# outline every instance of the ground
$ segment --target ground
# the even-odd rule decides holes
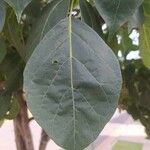
[[[101,133],[95,142],[90,145],[86,150],[135,150],[150,150],[150,140],[146,140],[146,135],[144,131],[144,127],[137,121],[135,122],[130,115],[128,115],[126,111],[122,111],[120,114],[117,109],[116,111],[112,118]],[[15,143],[14,134],[12,121],[6,121],[4,125],[0,129],[0,150],[9,150],[11,146],[11,150],[16,150],[15,145]],[[32,121],[31,125],[32,131],[34,138],[34,142],[36,150],[38,149],[38,146],[40,134],[40,128],[36,122]],[[50,141],[47,146],[47,150],[62,150],[61,148],[56,145],[53,141]]]

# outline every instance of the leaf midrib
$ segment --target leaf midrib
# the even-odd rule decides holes
[[[73,108],[73,122],[74,120],[73,124],[74,128],[73,126],[74,130],[74,134],[73,132],[74,136],[74,150],[75,150],[75,127],[76,129],[75,125],[76,127],[75,122],[76,118],[75,117],[75,106],[74,95],[74,91],[73,76],[73,66],[72,61],[73,57],[72,50],[72,21],[69,21],[69,53],[70,67],[70,77],[71,83],[70,81],[71,91],[72,98]]]
[[[69,42],[69,52],[70,68],[70,77],[71,83],[70,81],[71,91],[72,98],[73,116],[73,136],[74,144],[73,142],[74,147],[73,145],[73,150],[75,150],[75,139],[76,137],[75,133],[76,127],[75,121],[76,122],[75,105],[74,96],[74,91],[73,76],[73,66],[72,62],[73,58],[73,54],[72,50],[73,52],[72,45],[72,13],[71,15],[73,8],[74,0],[72,0],[70,9],[70,13],[68,22],[68,26]]]

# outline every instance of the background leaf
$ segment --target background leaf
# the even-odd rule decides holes
[[[95,0],[97,10],[98,10],[100,14],[103,18],[108,26],[110,34],[111,37],[117,29],[121,26],[128,21],[128,20],[135,12],[138,7],[142,4],[143,0],[111,0]]]
[[[149,0],[145,0],[143,4],[144,14],[145,18],[145,22],[144,23],[140,29],[140,54],[142,58],[143,62],[145,65],[146,66],[149,68],[150,68],[150,2]]]
[[[2,31],[5,21],[6,13],[5,8],[5,4],[3,0],[0,0],[0,33]]]
[[[30,34],[27,42],[26,55],[26,61],[30,57],[33,51],[40,41],[48,31],[60,21],[60,20],[65,18],[68,14],[69,7],[70,1],[68,0],[55,0],[46,6],[46,7],[42,13],[42,14],[38,20],[38,21],[32,29],[33,29]]]
[[[119,29],[118,35],[122,36],[121,37],[121,38],[120,42],[118,46],[119,50],[121,50],[124,57],[126,57],[128,53],[132,50],[133,51],[134,50],[138,50],[139,47],[137,45],[133,45],[133,42],[131,38],[129,37],[128,28],[124,27],[123,27]]]
[[[0,64],[2,62],[7,52],[5,40],[4,42],[4,39],[0,39]]]
[[[9,51],[6,56],[2,63],[0,65],[0,73],[1,73],[6,77],[2,80],[4,84],[0,90],[0,119],[5,117],[5,115],[10,109],[12,93],[18,89],[18,88],[22,87],[23,83],[22,82],[23,66],[24,66],[22,62],[16,52]]]
[[[15,118],[16,118],[16,117],[18,114],[20,110],[20,107],[18,102],[13,96],[11,99],[10,106],[8,107],[10,107],[7,113],[6,115],[5,113],[5,119],[7,119],[11,120]]]
[[[6,20],[5,25],[3,31],[4,34],[6,39],[7,39],[11,47],[15,48],[19,54],[22,58],[23,60],[25,59],[24,56],[25,58],[24,54],[25,56],[24,51],[24,41],[22,32],[23,28],[21,24],[18,24],[16,17],[14,13],[14,12],[11,7],[8,7],[7,10]]]
[[[30,4],[27,6],[23,12],[23,17],[25,14],[24,23],[26,28],[30,28],[31,30],[31,27],[37,22],[37,18],[38,20],[40,16],[42,11],[42,6],[43,8],[41,1],[42,0],[32,0]],[[28,32],[27,34],[29,34]]]
[[[36,48],[28,62],[24,74],[24,87],[26,94],[28,106],[35,119],[55,142],[67,150],[82,150],[93,141],[94,141],[113,114],[117,106],[118,98],[121,85],[121,75],[118,62],[115,56],[111,50],[95,32],[85,24],[80,21],[76,20],[71,21],[66,19],[58,23],[54,28],[50,30]]]
[[[17,17],[18,22],[20,22],[21,17],[22,13],[27,6],[31,1],[32,0],[3,0],[5,1],[12,7],[15,12],[15,13]]]
[[[11,98],[11,93],[10,92],[0,91],[0,120],[3,119],[4,119],[4,117],[7,112],[8,111]]]
[[[88,0],[80,0],[79,3],[80,1],[80,6],[82,18],[82,22],[83,21],[96,31],[102,38],[103,36],[102,28],[101,27],[103,23],[102,19],[97,11],[95,7],[94,7],[88,2],[86,1]]]
[[[141,6],[138,8],[137,9],[132,17],[129,19],[128,26],[129,34],[132,30],[133,29],[138,29],[144,22],[144,20],[143,7]]]

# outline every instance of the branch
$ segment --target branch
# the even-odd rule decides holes
[[[28,119],[29,124],[33,119],[34,121],[34,117],[32,117]]]
[[[50,140],[50,139],[43,129],[42,128],[41,136],[40,145],[39,146],[39,150],[45,150],[49,140]]]
[[[20,129],[20,135],[21,135],[24,142],[24,143],[26,150],[34,150],[33,141],[31,131],[29,125],[29,119],[28,115],[27,106],[23,96],[23,91],[21,90],[17,90],[19,91],[14,92],[14,95],[17,100],[19,104],[21,109],[19,114],[18,115],[15,120],[19,121],[18,122],[17,124],[19,131]]]

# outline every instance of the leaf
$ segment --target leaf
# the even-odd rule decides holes
[[[22,35],[23,37],[22,32],[22,28],[24,27],[19,24],[18,23],[13,10],[9,7],[7,9],[7,15],[5,24],[4,29],[4,34],[7,39],[12,47],[14,47],[22,58],[24,61],[24,45],[23,40],[24,42]]]
[[[15,53],[17,52],[8,52],[4,60],[0,65],[0,72],[5,75],[5,79],[6,78],[4,83],[5,83],[2,89],[0,89],[0,119],[3,119],[7,112],[9,111],[11,103],[12,92],[13,92],[19,88],[22,87],[22,82],[23,66],[20,60],[20,57]]]
[[[35,119],[47,133],[57,144],[68,150],[81,150],[88,146],[92,142],[94,141],[109,120],[113,114],[117,106],[118,98],[121,85],[121,75],[118,62],[115,56],[111,50],[99,36],[90,27],[78,20],[65,19],[61,21],[53,28],[48,32],[40,43],[36,48],[28,62],[24,72],[24,87],[28,106]]]
[[[144,17],[143,10],[142,6],[138,8],[135,12],[133,16],[129,19],[128,26],[129,34],[132,30],[133,29],[138,29],[144,22]]]
[[[0,39],[0,64],[2,62],[7,52],[5,41],[2,39]]]
[[[116,33],[111,39],[112,40],[106,40],[107,45],[111,48],[116,55],[118,55],[118,51],[120,50],[119,47],[117,35]],[[107,32],[106,36],[107,35],[105,38],[106,39],[108,39],[108,34]]]
[[[149,0],[145,0],[143,4],[144,13],[145,19],[144,23],[140,29],[140,54],[142,58],[143,62],[146,67],[150,68],[150,41],[149,43],[150,39],[150,2]]]
[[[112,37],[114,33],[118,28],[128,21],[130,17],[134,14],[137,8],[142,4],[143,0],[95,0],[97,10],[98,10],[100,14],[103,18],[108,26],[109,30],[110,37]]]
[[[27,6],[31,1],[32,0],[3,0],[5,1],[13,8],[17,17],[18,22],[20,22],[21,17],[22,13]]]
[[[135,45],[133,45],[133,43],[130,37],[129,36],[128,29],[124,27],[123,27],[121,28],[120,29],[118,35],[122,36],[121,37],[121,40],[118,48],[120,49],[118,50],[121,50],[123,55],[125,56],[123,57],[126,57],[128,53],[132,50],[138,50],[139,47]]]
[[[3,0],[0,0],[0,33],[2,31],[5,21],[5,16],[6,18],[5,14],[6,14],[5,8],[5,4]]]
[[[50,3],[55,0],[47,0],[48,3]]]
[[[32,0],[31,2],[26,8],[23,13],[23,15],[25,15],[26,16],[24,20],[24,22],[28,25],[24,26],[27,28],[31,28],[32,25],[36,23],[37,19],[39,19],[40,16],[42,11],[42,7],[41,0]],[[29,34],[28,32],[27,34]]]
[[[48,31],[62,19],[64,19],[68,14],[69,4],[70,4],[69,0],[56,0],[54,1],[53,1],[49,4],[48,5],[44,10],[36,25],[33,28],[27,42],[26,53],[26,60],[28,60],[32,53],[35,48],[45,35]]]
[[[102,27],[101,27],[103,23],[102,20],[102,19],[99,15],[97,11],[94,7],[92,7],[90,3],[85,0],[80,0],[79,3],[80,1],[80,6],[82,18],[82,22],[83,21],[96,31],[102,38],[103,36]]]
[[[16,52],[13,52],[10,50],[3,61],[0,65],[0,72],[5,75],[5,90],[11,92],[11,93],[21,87],[22,87],[22,77],[24,65],[22,61],[19,56],[18,56]]]
[[[10,92],[0,91],[0,120],[3,119],[9,108],[9,106],[11,98],[11,93]]]

